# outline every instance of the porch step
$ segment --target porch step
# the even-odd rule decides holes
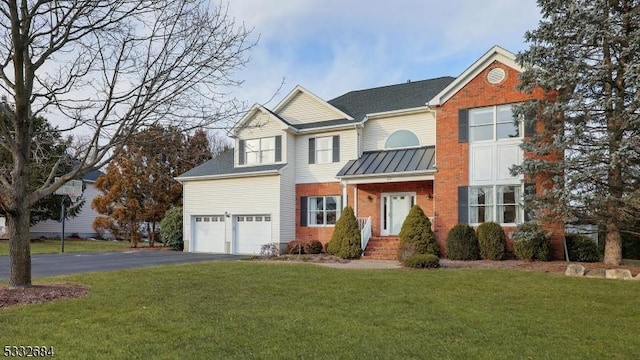
[[[399,237],[372,237],[369,241],[363,255],[364,259],[381,260],[395,260],[397,257],[397,252],[400,242]]]

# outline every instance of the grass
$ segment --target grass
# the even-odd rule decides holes
[[[116,242],[112,241],[84,240],[75,240],[65,239],[65,252],[73,253],[92,252],[96,252],[115,251],[128,248],[130,247],[129,243],[120,241]],[[60,239],[55,240],[50,240],[36,241],[31,243],[31,254],[54,254],[60,252]],[[0,242],[0,256],[7,256],[9,253],[9,241],[4,240]]]
[[[640,354],[640,314],[637,310],[640,288],[639,282],[576,278],[524,271],[477,269],[404,270],[349,270],[325,268],[316,265],[249,262],[218,262],[170,266],[52,278],[46,281],[86,284],[91,290],[87,298],[0,310],[0,327],[4,344],[40,345],[53,346],[58,358],[197,359],[270,359],[274,358],[353,359],[525,359],[630,359]]]

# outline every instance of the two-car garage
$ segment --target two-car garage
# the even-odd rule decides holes
[[[191,223],[193,227],[192,234],[192,251],[196,252],[219,253],[246,254],[246,255],[259,254],[262,246],[271,243],[272,239],[272,216],[268,214],[261,214],[255,215],[211,215],[193,216]]]

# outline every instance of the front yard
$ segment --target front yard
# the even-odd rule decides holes
[[[247,262],[217,262],[138,269],[125,271],[51,278],[48,282],[85,284],[89,289],[89,297],[0,310],[0,325],[4,345],[54,346],[57,358],[202,358],[263,358],[387,359],[402,358],[483,358],[490,359],[593,358],[620,359],[635,358],[640,351],[639,282],[576,278],[517,270],[473,269],[408,270],[351,270],[327,268],[311,264]]]
[[[65,239],[65,252],[73,253],[92,252],[118,251],[130,247],[129,242],[119,241],[87,240]],[[48,240],[37,240],[31,242],[31,254],[54,254],[60,252],[60,240],[46,239]],[[9,244],[8,240],[0,240],[0,256],[7,256],[9,253]]]

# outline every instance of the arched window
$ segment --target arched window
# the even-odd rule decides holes
[[[385,148],[389,149],[390,148],[399,148],[404,147],[419,146],[419,140],[417,136],[412,132],[408,130],[398,130],[390,135],[387,139],[385,144]]]

